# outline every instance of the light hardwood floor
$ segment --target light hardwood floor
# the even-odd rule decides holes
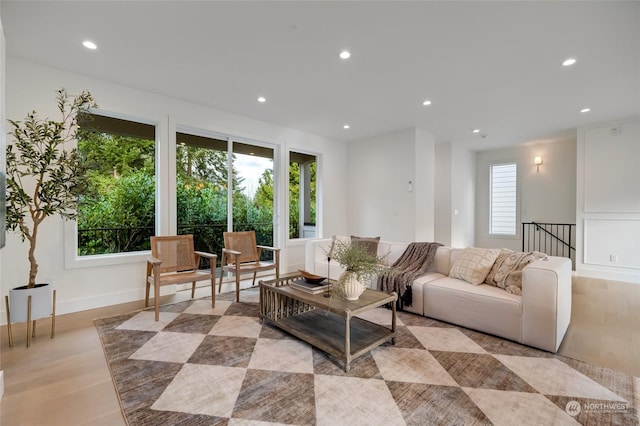
[[[38,321],[38,335],[29,350],[25,348],[26,327],[22,324],[14,325],[14,348],[8,348],[6,327],[1,328],[0,369],[4,371],[5,393],[0,405],[0,425],[98,425],[113,426],[125,424],[99,339],[92,319],[124,313],[144,307],[141,301],[71,314],[58,316],[55,339],[49,339],[50,320]],[[640,377],[640,285],[601,280],[573,277],[573,305],[571,325],[558,353]],[[162,303],[169,303],[190,298],[190,292],[186,291],[162,299]],[[197,297],[207,296],[205,289],[198,289]]]

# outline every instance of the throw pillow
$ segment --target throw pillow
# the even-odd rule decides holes
[[[461,279],[474,285],[480,285],[485,279],[496,259],[500,253],[500,249],[488,249],[471,247],[465,248],[455,261],[450,270],[449,277]]]
[[[492,279],[496,286],[512,294],[517,295],[522,295],[522,272],[524,267],[535,260],[547,257],[543,254],[538,252],[510,252],[503,259],[496,260],[496,264],[500,260],[500,264],[497,269]]]
[[[483,283],[494,286],[498,286],[496,282],[495,277],[504,261],[508,255],[515,252],[509,249],[503,248],[500,252]]]
[[[334,249],[336,244],[336,240],[347,246],[350,244],[350,240],[348,236],[333,235],[332,238],[332,242],[328,254],[327,252],[327,257],[330,258],[334,258]]]
[[[351,244],[357,247],[361,248],[369,254],[373,256],[377,256],[378,248],[380,237],[360,237],[351,235]]]

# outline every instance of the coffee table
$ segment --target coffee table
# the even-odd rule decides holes
[[[396,304],[397,296],[396,292],[389,294],[367,288],[357,301],[348,301],[337,295],[328,298],[323,294],[311,294],[290,287],[289,282],[303,278],[298,272],[281,276],[279,280],[259,281],[260,297],[260,320],[268,322],[344,362],[344,370],[348,373],[352,360],[368,352],[372,349],[388,341],[395,345],[396,329]],[[391,324],[390,328],[356,317],[357,314],[391,303]]]

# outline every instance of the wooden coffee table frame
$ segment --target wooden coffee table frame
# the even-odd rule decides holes
[[[260,320],[268,322],[344,362],[344,370],[348,373],[352,360],[368,352],[372,349],[388,341],[395,345],[396,329],[396,304],[397,296],[395,292],[390,294],[368,289],[355,301],[348,301],[339,296],[326,297],[322,294],[311,294],[289,287],[289,282],[302,277],[298,274],[289,274],[279,279],[259,282],[260,294]],[[361,313],[388,304],[391,303],[391,329],[355,316]]]

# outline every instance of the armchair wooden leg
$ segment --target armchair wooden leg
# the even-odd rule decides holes
[[[196,281],[192,282],[192,287],[191,296],[192,300],[195,296],[195,294],[196,282],[194,282]]]
[[[148,280],[147,280],[146,284],[145,301],[145,307],[147,307],[149,306],[149,302],[150,284]]]
[[[255,286],[255,282],[257,274],[257,271],[254,271],[253,275],[253,279],[252,286]]]
[[[156,283],[154,283],[154,295],[155,315],[155,321],[159,321],[159,288],[160,286]]]
[[[224,273],[224,265],[226,265],[226,256],[224,252],[223,252],[221,257],[220,270],[220,276],[218,292],[220,293],[221,291],[222,282]],[[212,274],[213,272],[213,266],[212,268]]]
[[[211,280],[211,284],[212,302],[212,308],[215,308],[216,297],[215,284],[215,278],[216,277],[212,276]]]
[[[239,263],[237,258],[236,257],[235,264],[235,270],[236,290],[236,302],[239,302],[240,288],[240,263]]]
[[[238,273],[236,273],[236,278],[235,276],[236,282],[236,302],[239,302],[240,288],[240,274]]]

